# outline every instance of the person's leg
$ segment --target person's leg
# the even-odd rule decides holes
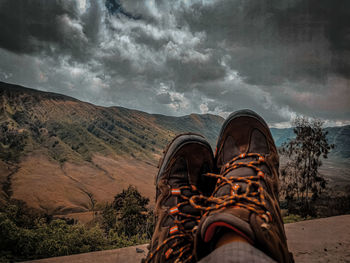
[[[199,261],[199,263],[213,263],[217,262],[224,263],[242,263],[246,262],[253,263],[275,263],[275,261],[264,253],[250,244],[245,238],[235,232],[228,229],[228,230],[218,234],[218,239],[214,245],[214,250],[206,257]]]
[[[208,256],[205,260],[218,256],[214,261],[204,261],[208,262],[250,262],[250,259],[242,258],[238,261],[232,261],[232,258],[253,255],[263,260],[261,253],[279,262],[292,262],[293,260],[288,250],[282,219],[278,203],[278,177],[279,159],[277,150],[268,127],[264,120],[254,112],[248,110],[244,110],[232,114],[224,123],[219,137],[215,156],[216,166],[220,170],[220,174],[209,174],[207,175],[218,179],[214,192],[210,198],[194,196],[191,200],[193,206],[207,212],[203,217],[199,225],[196,237],[195,248],[196,256],[198,260]],[[238,253],[239,248],[243,248],[246,253]],[[231,256],[225,257],[229,250],[232,250]]]
[[[229,243],[236,242],[241,242],[246,243],[250,244],[249,243],[245,238],[233,231],[228,229],[227,233],[226,231],[222,234],[220,236],[220,238],[219,238],[214,246],[215,250],[216,249]]]
[[[231,242],[219,247],[214,250],[208,255],[197,262],[199,263],[277,263],[272,258],[268,256],[260,250],[246,242]]]

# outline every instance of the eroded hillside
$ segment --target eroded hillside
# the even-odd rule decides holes
[[[130,184],[136,185],[142,193],[150,198],[153,204],[154,192],[153,178],[157,172],[157,163],[164,147],[175,135],[184,132],[196,132],[204,135],[214,148],[223,118],[213,115],[201,115],[193,114],[181,117],[148,114],[144,112],[118,107],[101,107],[59,94],[44,92],[0,82],[0,168],[1,200],[11,197],[24,200],[31,206],[55,214],[90,211],[94,200],[99,204],[111,201],[115,195]],[[350,155],[350,126],[327,128],[329,141],[335,144],[336,148],[331,155],[331,161],[326,162],[320,171],[335,185],[343,185],[349,181],[348,159]],[[278,146],[293,137],[293,129],[270,129]]]
[[[89,209],[92,196],[100,202],[110,201],[114,195],[130,184],[135,184],[146,196],[153,197],[153,178],[156,172],[156,165],[164,147],[176,134],[190,131],[204,134],[214,144],[219,128],[224,119],[213,115],[192,115],[181,117],[171,117],[160,115],[153,115],[138,111],[117,107],[100,107],[58,94],[42,92],[0,82],[0,167],[2,174],[0,179],[3,184],[2,194],[5,198],[11,195],[15,198],[26,200],[29,205],[46,210],[53,210],[57,213],[71,211],[85,211]]]

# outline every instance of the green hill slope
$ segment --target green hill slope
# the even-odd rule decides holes
[[[44,92],[0,82],[0,201],[10,197],[26,201],[31,206],[56,214],[64,214],[90,211],[91,195],[101,204],[109,201],[124,188],[131,184],[137,186],[144,195],[149,197],[153,203],[154,191],[153,181],[157,170],[156,165],[166,144],[177,134],[185,132],[194,132],[202,134],[208,139],[214,149],[217,137],[224,119],[218,116],[193,114],[181,117],[173,117],[142,112],[119,107],[101,107],[59,94]],[[348,169],[347,160],[350,156],[350,126],[327,128],[330,142],[336,145],[331,163],[324,166],[324,173],[338,182],[340,173],[344,177],[341,182],[348,182]],[[293,129],[270,129],[278,146],[293,137]],[[335,160],[341,164],[338,170],[334,170]]]
[[[97,152],[107,155],[129,155],[138,159],[154,161],[168,141],[178,133],[191,131],[203,134],[214,144],[216,139],[217,133],[223,120],[220,116],[208,115],[198,115],[194,114],[182,117],[171,117],[159,115],[153,115],[138,111],[117,107],[100,107],[58,94],[38,91],[4,83],[0,83],[0,120],[1,158],[14,160],[21,156],[34,151],[42,151],[55,160],[62,162],[69,160],[74,161],[90,160],[93,153]]]

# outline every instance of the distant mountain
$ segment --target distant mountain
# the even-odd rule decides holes
[[[345,126],[335,127],[328,127],[324,129],[328,132],[327,136],[328,142],[335,145],[335,147],[332,151],[330,155],[331,157],[350,158],[350,125]],[[274,138],[277,147],[281,146],[282,144],[287,142],[293,138],[296,138],[292,128],[288,128],[282,129],[271,128],[271,132]]]
[[[329,132],[328,133],[327,137],[329,142],[335,145],[334,151],[333,149],[332,151],[332,155],[334,155],[345,158],[350,158],[350,125],[346,125],[348,126],[336,127],[329,127],[325,130]]]
[[[324,176],[328,182],[329,187],[338,191],[347,191],[346,188],[350,183],[350,127],[348,124],[347,126],[337,127],[329,127],[324,129],[328,132],[327,137],[329,143],[335,145],[335,149],[332,149],[327,159],[322,160],[323,165],[319,169],[320,174]],[[271,132],[274,138],[277,147],[279,147],[293,138],[296,138],[292,128],[281,129],[271,128]],[[287,157],[281,155],[280,158],[281,166],[287,161]]]
[[[286,128],[280,129],[276,128],[272,128],[270,129],[275,142],[276,146],[279,147],[284,143],[295,137],[295,135],[292,128]]]
[[[2,187],[1,195],[3,200],[10,197],[24,200],[31,206],[53,213],[85,212],[90,209],[91,195],[100,203],[112,200],[114,195],[130,184],[136,185],[144,194],[152,199],[154,195],[153,179],[157,171],[156,164],[166,144],[177,134],[185,132],[196,132],[204,135],[214,148],[218,134],[224,119],[218,116],[207,114],[203,115],[193,114],[181,117],[173,117],[156,114],[152,114],[120,107],[101,107],[59,94],[39,91],[15,85],[0,82],[0,183]],[[328,128],[330,141],[336,144],[335,156],[350,158],[350,126]],[[278,146],[293,137],[293,129],[270,129]]]

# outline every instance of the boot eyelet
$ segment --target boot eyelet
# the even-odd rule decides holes
[[[260,227],[264,230],[269,230],[270,229],[270,225],[266,223],[263,223],[263,225],[262,223]]]

